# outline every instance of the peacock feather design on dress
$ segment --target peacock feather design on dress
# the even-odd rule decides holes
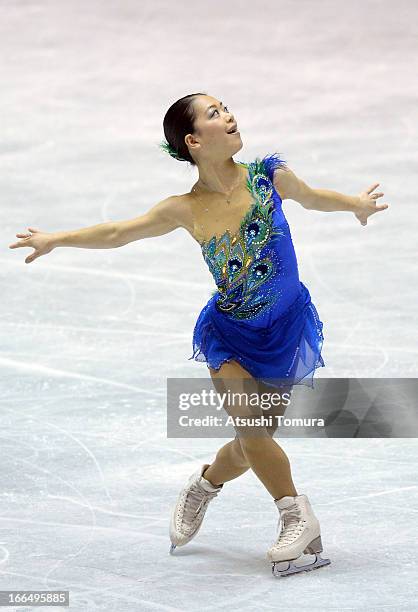
[[[276,274],[280,262],[268,252],[261,258],[261,252],[273,236],[284,236],[283,229],[274,226],[273,212],[274,208],[272,176],[275,168],[285,164],[277,155],[271,155],[247,164],[248,170],[247,187],[255,200],[241,222],[239,229],[234,235],[227,230],[219,239],[215,236],[201,245],[203,256],[216,283],[217,287],[213,294],[220,292],[216,302],[217,308],[235,319],[252,319],[273,304],[279,297],[277,293],[263,292],[260,288]]]

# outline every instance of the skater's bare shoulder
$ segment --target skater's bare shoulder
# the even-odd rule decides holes
[[[175,195],[174,195],[161,202],[148,212],[158,216],[163,215],[170,220],[168,224],[172,229],[167,230],[169,231],[181,227],[185,229],[198,244],[200,244],[196,231],[195,212],[196,201],[191,192]]]
[[[180,227],[184,228],[191,236],[194,239],[199,243],[195,230],[195,218],[193,206],[195,205],[195,200],[190,192],[171,196],[167,200],[166,206],[167,208],[166,213],[171,218],[174,229]]]
[[[121,246],[130,242],[146,238],[160,236],[171,232],[178,228],[183,227],[188,231],[192,228],[191,221],[191,215],[188,201],[185,195],[172,195],[162,200],[137,217],[116,223],[118,238],[118,242]]]
[[[175,200],[175,214],[178,221],[181,227],[182,227],[198,242],[195,233],[194,213],[192,207],[194,203],[194,199],[191,193],[189,192],[174,196]]]
[[[196,205],[196,200],[191,191],[186,193],[185,193],[178,196],[178,204],[177,202],[178,210],[178,214],[181,219],[182,223],[182,227],[184,227],[195,241],[200,245],[199,238],[196,231],[196,213],[195,209]]]

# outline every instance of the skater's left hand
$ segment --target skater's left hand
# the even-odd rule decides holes
[[[384,210],[388,208],[388,204],[377,204],[376,200],[384,195],[384,192],[371,193],[379,186],[379,182],[371,185],[368,189],[360,193],[358,197],[359,199],[358,209],[354,214],[363,226],[367,225],[367,221],[368,217],[377,212]]]

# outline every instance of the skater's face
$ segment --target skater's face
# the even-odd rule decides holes
[[[236,127],[236,121],[230,109],[220,101],[213,97],[206,95],[202,95],[197,97],[194,101],[194,107],[195,117],[193,134],[187,134],[184,139],[193,157],[198,163],[204,159],[215,159],[218,161],[229,158],[242,148],[243,145],[237,125],[235,133],[227,133]]]

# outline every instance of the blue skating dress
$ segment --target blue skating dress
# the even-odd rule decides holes
[[[273,387],[301,384],[313,387],[313,376],[317,368],[325,365],[321,353],[323,342],[322,324],[307,288],[299,279],[297,260],[289,226],[283,211],[281,198],[273,184],[274,169],[287,165],[276,152],[243,165],[247,168],[247,186],[254,199],[236,234],[226,231],[220,238],[214,237],[201,244],[202,253],[218,288],[199,315],[193,334],[193,353],[190,358],[204,363],[217,370],[227,361],[236,360],[255,378]]]

